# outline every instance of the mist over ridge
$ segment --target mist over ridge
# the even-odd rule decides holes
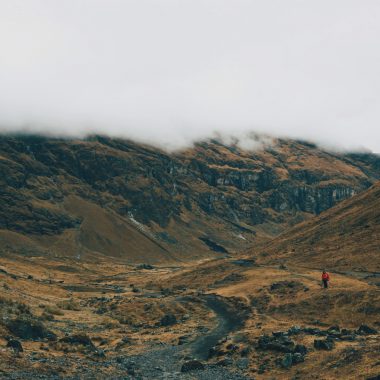
[[[246,2],[212,1],[205,2],[189,1],[109,1],[29,1],[11,0],[0,4],[0,132],[26,131],[30,133],[82,137],[91,134],[103,134],[176,149],[186,147],[197,141],[212,137],[216,132],[225,135],[241,136],[249,132],[309,140],[329,147],[354,150],[365,148],[380,153],[380,78],[378,65],[380,50],[378,42],[380,3],[370,0],[365,7],[357,0],[329,2],[271,1]]]

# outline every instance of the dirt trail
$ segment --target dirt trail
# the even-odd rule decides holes
[[[218,341],[225,337],[231,332],[236,330],[244,324],[244,316],[238,313],[230,307],[228,305],[222,298],[213,294],[203,296],[203,297],[208,308],[212,310],[217,315],[218,325],[209,333],[196,339],[191,345],[191,350],[195,358],[206,360],[208,357],[210,349],[216,345]]]
[[[132,361],[140,374],[147,379],[153,378],[158,379],[184,379],[237,380],[250,379],[244,375],[237,368],[232,371],[224,367],[212,365],[206,365],[204,370],[192,372],[188,374],[180,372],[185,356],[189,356],[201,360],[207,360],[210,349],[216,345],[218,341],[224,338],[231,332],[236,330],[244,324],[244,316],[238,313],[229,306],[228,302],[222,297],[212,294],[202,296],[206,306],[216,314],[217,320],[217,324],[215,328],[191,342],[182,346],[168,346],[163,349],[148,351],[143,354],[125,359],[128,361]]]

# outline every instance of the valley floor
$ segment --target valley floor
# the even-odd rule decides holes
[[[152,267],[148,265],[133,266],[118,262],[111,264],[106,260],[95,263],[36,257],[9,256],[0,257],[0,378],[9,379],[241,379],[368,379],[380,375],[380,302],[379,273],[332,273],[331,289],[323,290],[320,285],[320,270],[311,268],[257,265],[249,258],[229,258],[198,263],[181,267]]]

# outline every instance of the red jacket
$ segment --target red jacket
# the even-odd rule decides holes
[[[322,276],[322,280],[326,280],[329,281],[330,279],[329,274],[327,273],[323,273]]]

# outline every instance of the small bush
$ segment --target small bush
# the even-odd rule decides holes
[[[53,315],[57,315],[61,316],[64,315],[64,314],[61,309],[60,310],[57,306],[51,305],[46,305],[44,308],[46,313],[52,314]]]
[[[81,309],[79,304],[72,299],[68,299],[70,300],[64,300],[57,303],[57,307],[64,310],[80,311]]]
[[[119,327],[119,322],[121,321],[117,321],[111,318],[107,317],[105,317],[102,321],[102,325],[106,328],[108,329],[115,328]]]
[[[54,319],[54,315],[50,313],[44,311],[41,316],[40,318],[45,321],[53,321]]]

